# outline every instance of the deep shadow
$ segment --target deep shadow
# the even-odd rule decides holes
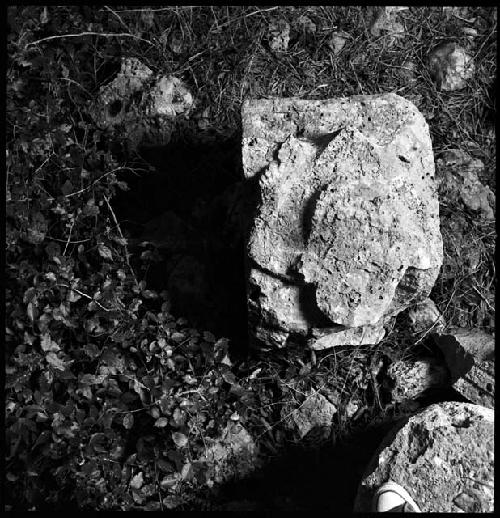
[[[393,416],[381,413],[369,416],[335,442],[331,441],[325,445],[316,448],[308,447],[303,444],[291,444],[277,455],[264,461],[264,466],[256,470],[253,475],[241,480],[228,482],[213,497],[213,510],[294,511],[324,511],[341,513],[352,513],[359,485],[363,477],[370,473],[376,468],[376,464],[371,462],[375,454],[390,443],[399,429],[406,423],[413,413],[400,413]],[[470,402],[451,387],[445,387],[429,391],[418,400],[420,407],[417,412],[432,404],[448,401]],[[365,492],[361,494],[365,506],[372,497]]]
[[[188,318],[191,325],[231,339],[246,349],[247,341],[246,278],[245,271],[245,242],[246,222],[243,211],[253,209],[252,192],[256,190],[251,182],[244,182],[241,161],[241,136],[237,135],[233,138],[216,142],[173,142],[167,146],[142,148],[139,153],[150,166],[151,171],[144,171],[136,175],[129,173],[123,177],[131,189],[120,193],[113,199],[113,206],[119,221],[129,240],[132,254],[137,258],[144,249],[138,245],[145,240],[152,240],[163,258],[161,262],[152,265],[146,273],[147,287],[160,292],[166,289],[172,299],[172,314]]]
[[[241,480],[225,484],[214,501],[214,508],[221,510],[229,510],[234,503],[240,501],[251,501],[254,510],[267,511],[325,511],[341,513],[351,513],[359,484],[372,457],[388,432],[403,422],[401,418],[387,421],[369,426],[362,430],[355,432],[331,445],[331,443],[319,448],[306,448],[300,445],[291,445],[278,457],[269,460],[264,467],[256,471],[254,475]]]

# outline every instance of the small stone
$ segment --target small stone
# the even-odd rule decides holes
[[[328,42],[328,45],[335,55],[339,54],[344,47],[347,41],[347,39],[351,37],[348,33],[342,31],[340,32],[333,32]]]
[[[429,332],[430,331],[438,333],[443,331],[445,326],[445,321],[434,302],[428,298],[422,302],[417,304],[409,309],[408,316],[411,326],[412,331],[415,333]]]
[[[438,88],[445,91],[453,91],[462,89],[466,87],[468,81],[472,78],[475,67],[471,56],[462,48],[455,43],[444,43],[435,47],[430,53],[428,58],[430,73]]]
[[[180,33],[174,32],[171,37],[170,40],[170,48],[174,54],[178,54],[176,55],[182,54],[184,45],[182,36]]]
[[[290,39],[290,26],[287,21],[283,20],[279,20],[274,22],[269,25],[269,43],[270,49],[274,52],[278,54],[283,53],[287,51]]]
[[[415,73],[416,69],[416,64],[411,60],[405,60],[401,66],[400,71],[400,76],[404,81],[408,83],[412,83],[416,81]]]
[[[123,58],[120,70],[115,79],[101,88],[98,96],[91,108],[91,114],[99,126],[107,128],[124,137],[128,145],[129,150],[135,150],[142,143],[151,145],[168,143],[173,129],[173,119],[182,114],[187,115],[193,104],[193,98],[188,89],[180,79],[172,76],[155,76],[152,70],[136,58]]]
[[[138,490],[142,487],[144,482],[143,477],[143,473],[139,472],[132,478],[130,482],[130,486],[134,489]]]
[[[479,175],[484,169],[484,165],[481,160],[473,158],[465,152],[459,149],[449,149],[440,154],[436,161],[437,170],[437,177],[439,181],[439,194],[451,202],[459,198],[466,207],[473,211],[480,213],[481,217],[488,219],[494,219],[495,195],[488,186],[483,185],[479,179]]]
[[[308,16],[304,15],[303,15],[298,18],[297,23],[302,30],[307,34],[314,34],[316,31],[316,25]]]
[[[363,345],[373,345],[379,343],[385,335],[385,330],[382,322],[376,325],[369,325],[352,328],[342,329],[338,331],[334,331],[328,328],[324,329],[312,329],[313,337],[309,342],[310,348],[314,350],[322,350],[334,347],[348,345],[356,346]]]
[[[235,478],[243,478],[259,466],[258,449],[252,438],[248,432],[239,422],[230,421],[226,426],[219,437],[215,439],[207,438],[208,445],[203,454],[199,459],[200,462],[206,463],[213,475],[213,481],[220,483]]]
[[[414,361],[399,360],[392,363],[388,368],[387,375],[392,381],[393,388],[391,390],[392,400],[397,403],[405,403],[420,397],[427,390],[431,388],[441,388],[449,385],[449,375],[446,366],[440,364],[432,358]]]
[[[443,12],[447,20],[453,17],[455,17],[461,20],[472,24],[475,20],[475,18],[469,18],[469,7],[461,6],[443,6]]]
[[[382,6],[384,7],[375,8],[370,28],[370,33],[376,37],[384,36],[388,46],[392,46],[397,40],[405,36],[405,27],[398,21],[399,13],[408,9],[406,6]]]
[[[462,31],[469,39],[473,39],[478,35],[478,31],[476,29],[467,27],[463,27]]]
[[[350,400],[346,406],[345,411],[347,418],[352,418],[356,413],[360,407],[360,403]]]
[[[336,407],[320,394],[313,391],[306,395],[306,400],[292,414],[292,418],[298,430],[300,437],[303,438],[314,428],[319,428],[325,435],[329,433],[333,416],[337,413]]]

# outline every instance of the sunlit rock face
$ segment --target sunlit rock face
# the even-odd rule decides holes
[[[384,336],[384,323],[392,316],[427,297],[437,277],[443,256],[442,239],[439,228],[439,209],[434,176],[434,160],[428,126],[423,116],[412,103],[394,94],[314,101],[286,99],[245,101],[242,111],[243,131],[243,165],[246,178],[258,182],[259,198],[248,241],[249,274],[248,297],[251,335],[268,344],[283,346],[291,339],[309,340],[310,345],[319,349],[340,345],[376,343]]]

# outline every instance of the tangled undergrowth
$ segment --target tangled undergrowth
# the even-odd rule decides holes
[[[459,147],[485,163],[483,181],[495,190],[494,80],[496,73],[496,9],[480,7],[470,9],[471,23],[444,14],[441,8],[419,7],[405,11],[406,36],[390,47],[384,37],[373,37],[368,30],[370,11],[360,7],[140,7],[10,6],[8,12],[6,199],[6,504],[10,510],[112,510],[189,508],[194,497],[198,507],[206,507],[217,491],[217,478],[211,466],[202,460],[207,444],[229,426],[245,426],[265,459],[278,455],[290,444],[303,442],[287,424],[286,408],[298,408],[311,393],[320,393],[337,407],[330,443],[339,443],[354,430],[398,412],[376,378],[383,363],[415,352],[415,346],[430,348],[425,338],[409,334],[403,314],[382,344],[373,348],[341,348],[317,354],[306,351],[264,351],[235,359],[236,345],[203,329],[195,329],[180,315],[174,315],[168,293],[146,285],[145,274],[162,257],[153,246],[132,249],[113,208],[113,198],[129,188],[122,176],[148,170],[146,162],[126,156],[109,131],[95,126],[88,110],[100,87],[113,77],[123,56],[137,56],[155,72],[164,71],[182,78],[194,92],[196,103],[192,117],[177,124],[175,139],[213,141],[239,135],[240,104],[246,97],[293,96],[312,99],[393,91],[412,100],[428,119],[435,153]],[[445,254],[444,269],[431,295],[450,325],[481,327],[494,333],[495,223],[481,221],[454,200],[440,200]],[[477,67],[473,79],[464,91],[444,92],[437,90],[425,66],[426,54],[435,44],[452,39],[471,49]],[[270,22],[286,18],[293,28],[288,51],[278,57],[270,51],[267,33]],[[334,55],[328,43],[331,32],[340,29],[351,35],[340,53]],[[399,72],[405,59],[416,62],[418,74],[409,84]],[[298,20],[306,16],[315,28],[306,31]],[[472,40],[463,29],[473,25],[477,34]]]

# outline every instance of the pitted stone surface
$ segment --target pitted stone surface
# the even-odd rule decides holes
[[[293,99],[247,101],[243,107],[243,165],[247,179],[257,175],[261,198],[249,239],[249,256],[251,260],[250,285],[255,287],[250,303],[250,320],[254,335],[265,335],[267,326],[280,333],[280,339],[270,341],[281,347],[290,332],[309,337],[312,328],[331,328],[336,331],[367,326],[381,327],[387,319],[428,295],[437,277],[442,260],[442,239],[440,233],[432,148],[428,127],[423,117],[412,103],[395,94],[375,96],[362,96],[323,101],[309,101]],[[383,332],[353,334],[368,337],[364,343],[377,343]],[[337,335],[344,344],[346,339]]]
[[[391,431],[382,442],[369,465],[360,484],[354,507],[355,512],[370,511],[370,501],[377,488],[390,479],[403,486],[423,512],[493,512],[494,504],[494,411],[478,405],[455,402],[445,402],[428,407]]]
[[[122,137],[130,150],[136,149],[140,144],[152,145],[165,144],[169,142],[174,126],[174,119],[181,114],[189,112],[193,104],[193,96],[179,78],[171,76],[156,76],[152,70],[135,57],[124,57],[121,63],[121,69],[113,80],[101,88],[98,96],[91,110],[95,121],[101,128],[105,128]]]

